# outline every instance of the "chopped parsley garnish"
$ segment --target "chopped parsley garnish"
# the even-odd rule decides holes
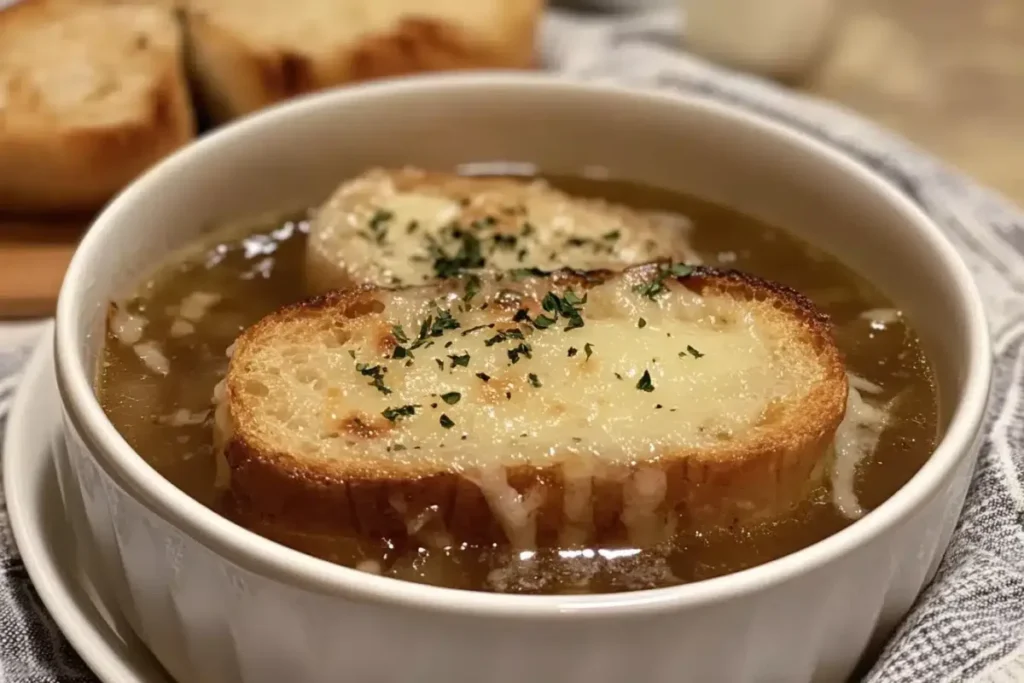
[[[381,413],[385,418],[392,422],[396,422],[399,418],[413,416],[416,410],[420,406],[415,404],[406,405],[397,407],[388,407]]]
[[[419,222],[416,220],[411,220],[407,225],[407,234],[413,234],[417,230],[419,226]]]
[[[581,316],[577,315],[576,316],[570,317],[568,325],[564,328],[566,332],[567,331],[581,327],[583,327],[584,324]]]
[[[528,221],[524,221],[521,234],[523,237],[527,237],[531,235],[535,230],[534,226]]]
[[[694,268],[685,264],[672,264],[668,270],[673,277],[687,277],[694,272]]]
[[[666,291],[664,281],[671,276],[679,278],[686,277],[690,275],[694,272],[694,268],[684,264],[675,264],[671,265],[663,265],[659,267],[657,273],[653,279],[646,283],[634,286],[633,291],[652,300],[656,299],[658,295]]]
[[[393,212],[387,210],[379,209],[370,217],[369,224],[370,228],[375,231],[384,223],[392,219],[394,215]]]
[[[355,359],[356,357],[356,352],[353,350],[349,350],[348,352],[351,358]]]
[[[428,242],[430,253],[434,260],[433,265],[436,277],[444,279],[455,276],[463,271],[483,267],[486,263],[482,255],[479,239],[467,232],[456,229],[453,236],[460,241],[459,250],[453,255],[449,255],[442,247],[432,240]]]
[[[542,277],[546,275],[546,272],[538,268],[517,268],[508,272],[514,280],[519,280],[531,277]]]
[[[441,394],[441,398],[446,404],[453,405],[459,402],[461,398],[461,393],[453,391]]]
[[[462,332],[462,335],[465,336],[477,331],[488,328],[493,327],[493,324],[484,324],[478,325],[467,329]]]
[[[428,316],[421,324],[417,340],[417,344],[422,344],[426,339],[430,331],[432,320],[432,316]]]
[[[439,422],[442,427],[446,429],[449,429],[455,425],[454,421],[451,420],[445,413],[440,416]]]
[[[581,314],[577,307],[586,303],[587,297],[580,297],[570,290],[560,297],[553,292],[548,292],[541,301],[542,308],[555,316],[547,326],[554,322],[560,316],[566,318],[568,323],[564,330],[566,331],[584,326]]]
[[[620,373],[616,372],[614,374],[617,379],[622,380],[623,378],[623,377]]]
[[[428,339],[431,337],[439,337],[443,335],[445,330],[458,329],[461,325],[452,315],[450,311],[441,310],[439,307],[436,311],[436,317],[432,315],[428,315],[423,321],[420,326],[416,341],[411,344],[410,351],[423,346],[430,346],[433,342]]]
[[[619,239],[620,235],[620,230],[613,230],[603,235],[601,239],[612,241]]]
[[[646,369],[642,376],[638,382],[636,386],[637,389],[647,392],[651,392],[655,389],[649,373]]]
[[[515,249],[518,239],[515,235],[499,234],[494,234],[493,241],[494,239],[495,248],[500,248],[508,250]]]
[[[647,322],[643,317],[639,318],[637,325],[641,330],[642,328],[646,327],[647,323]]]
[[[479,291],[481,286],[481,281],[479,277],[475,275],[470,275],[466,280],[465,292],[464,295],[463,300],[468,303]]]
[[[511,329],[499,331],[496,335],[486,340],[484,345],[489,347],[502,342],[512,339],[523,340],[524,336],[521,330],[515,328]]]
[[[584,351],[588,360],[591,356],[593,352],[593,345],[587,342],[584,346]]]
[[[540,388],[542,385],[537,375],[533,373],[529,373],[528,378],[531,385],[536,388]]]
[[[656,279],[641,285],[636,285],[633,287],[633,291],[652,300],[656,299],[658,295],[665,291],[665,289],[661,279]]]
[[[573,306],[582,304],[586,303],[586,295],[582,298],[578,297],[571,289],[565,293],[564,297],[564,301]]]
[[[567,351],[567,356],[571,358],[577,355],[578,351],[575,347],[570,347]]]
[[[437,316],[434,320],[429,334],[434,337],[438,337],[442,335],[445,330],[452,329],[456,329],[461,326],[459,322],[454,319],[450,311],[445,311],[437,310]]]
[[[527,358],[532,358],[532,352],[531,347],[527,344],[522,342],[514,348],[508,350],[507,354],[512,364],[516,364],[521,356],[525,356]]]
[[[444,370],[444,364],[442,360],[438,358],[434,359],[440,370]]]
[[[357,371],[364,376],[372,378],[370,385],[375,387],[377,390],[386,395],[393,392],[383,384],[383,375],[387,370],[379,365],[370,366],[369,364],[357,363],[356,366]]]
[[[545,315],[541,314],[534,319],[533,324],[539,329],[544,329],[554,324],[556,320]]]
[[[468,366],[470,359],[470,354],[468,353],[458,355],[449,355],[448,357],[451,361],[451,367],[453,368],[457,366],[465,367]]]
[[[525,309],[518,309],[513,317],[513,322],[530,322],[530,317],[528,311]]]
[[[692,346],[688,345],[686,351],[695,358],[700,358],[705,355],[696,349]]]
[[[397,341],[402,344],[406,344],[409,340],[404,331],[401,325],[393,325],[392,328],[392,333],[396,340]]]
[[[391,357],[394,359],[401,359],[406,357],[410,355],[408,351],[404,346],[397,345],[394,350]]]
[[[386,223],[393,218],[394,213],[384,210],[377,210],[370,219],[368,224],[375,240],[379,244],[383,244],[387,236],[387,228]]]
[[[490,376],[485,373],[481,372],[480,373],[476,373],[476,376],[482,380],[482,381],[487,382],[490,380]]]

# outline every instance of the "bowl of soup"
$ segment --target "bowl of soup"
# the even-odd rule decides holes
[[[85,564],[145,643],[178,681],[375,680],[842,680],[889,634],[936,571],[963,503],[979,442],[990,372],[988,338],[980,300],[967,269],[936,225],[882,176],[836,150],[744,110],[699,98],[578,83],[541,75],[481,74],[402,79],[307,96],[221,129],[153,168],[109,205],[84,237],[67,274],[57,313],[56,353],[68,448],[58,470]],[[492,451],[539,459],[562,447],[591,468],[550,478],[547,468],[529,483],[484,473],[478,434]],[[373,456],[413,472],[385,486],[327,463]],[[686,436],[682,465],[659,467],[658,445]],[[676,299],[680,310],[715,304],[687,322],[663,317]],[[365,319],[382,330],[369,347],[352,346]],[[353,415],[325,427],[318,420],[344,402]],[[613,346],[622,360],[642,356],[642,366],[615,366],[606,353]],[[384,320],[390,307],[421,306],[401,319]],[[530,300],[530,277],[555,288]],[[629,325],[612,326],[611,309],[629,312]],[[798,428],[780,428],[779,414],[792,414]]]

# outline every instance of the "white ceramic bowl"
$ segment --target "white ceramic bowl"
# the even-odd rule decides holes
[[[57,314],[56,350],[70,456],[61,468],[63,487],[87,560],[138,633],[175,677],[182,682],[379,681],[563,682],[840,680],[902,617],[937,567],[961,507],[975,458],[990,372],[989,344],[979,296],[963,263],[933,223],[882,178],[842,154],[791,130],[730,107],[692,98],[573,83],[543,75],[480,74],[427,77],[348,88],[295,101],[216,132],[155,167],[109,205],[85,237],[69,268]],[[598,165],[618,177],[692,193],[787,227],[868,275],[899,304],[919,331],[938,376],[944,438],[924,468],[889,501],[849,528],[807,549],[748,571],[690,585],[627,594],[562,597],[497,595],[439,589],[364,574],[291,551],[235,526],[183,494],[147,465],[108,422],[92,391],[107,301],[132,287],[145,271],[218,220],[321,200],[339,180],[374,164],[416,164],[440,169],[478,160],[520,160],[560,174]]]

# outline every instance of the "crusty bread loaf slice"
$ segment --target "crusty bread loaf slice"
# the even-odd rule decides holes
[[[184,70],[180,31],[172,10],[164,7],[51,0],[26,0],[0,11],[0,210],[70,212],[97,209],[147,167],[194,137],[194,127]]]
[[[600,199],[572,197],[541,179],[465,176],[408,167],[400,169],[373,169],[343,183],[316,213],[310,229],[306,270],[307,286],[311,294],[364,284],[383,286],[420,284],[467,269],[505,270],[529,266],[549,271],[565,267],[583,270],[614,269],[661,259],[700,263],[688,240],[689,222],[682,216],[641,211]]]
[[[333,293],[277,311],[244,332],[234,346],[226,379],[218,388],[216,414],[222,485],[236,518],[286,533],[359,534],[400,540],[413,535],[423,542],[508,542],[517,547],[623,542],[642,547],[660,542],[677,529],[700,529],[772,517],[788,510],[824,480],[836,428],[843,419],[848,383],[827,319],[798,293],[747,275],[668,264],[648,264],[617,272],[472,276],[395,290],[368,288]]]
[[[434,0],[428,3],[419,0],[295,0],[285,3],[277,0],[182,0],[193,49],[194,67],[207,105],[216,119],[223,119],[241,115],[297,94],[346,83],[419,72],[473,68],[527,68],[533,64],[535,33],[544,0]]]

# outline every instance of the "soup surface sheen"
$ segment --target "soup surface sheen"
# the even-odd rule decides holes
[[[119,306],[113,317],[121,335],[109,332],[98,380],[100,402],[123,437],[162,475],[200,502],[217,510],[210,396],[227,369],[226,350],[242,330],[279,307],[304,298],[302,271],[307,227],[304,214],[220,227],[206,239],[173,258]],[[555,177],[552,184],[579,196],[597,196],[639,208],[680,213],[693,221],[692,244],[707,265],[739,269],[800,290],[833,319],[836,340],[850,373],[881,388],[869,398],[875,405],[890,404],[891,417],[872,455],[859,464],[853,484],[858,503],[865,510],[874,509],[908,481],[930,455],[937,439],[936,393],[930,369],[914,331],[873,286],[832,257],[779,230],[740,214],[687,197],[622,182]],[[523,593],[589,593],[645,589],[701,580],[755,566],[808,546],[853,523],[839,511],[828,488],[822,487],[784,519],[745,528],[722,528],[710,533],[680,536],[668,546],[644,551],[632,548],[579,548],[522,553],[513,557],[501,548],[457,546],[442,550],[396,545],[385,539],[329,538],[300,534],[274,539],[325,559],[398,578],[456,588]]]

